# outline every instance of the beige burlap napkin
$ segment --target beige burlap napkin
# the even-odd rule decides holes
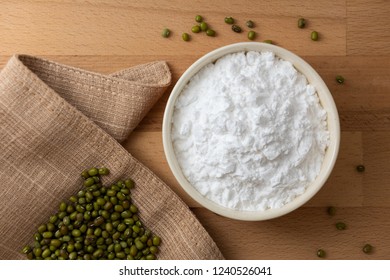
[[[171,189],[146,167],[129,154],[117,141],[124,141],[170,84],[171,78],[169,68],[165,62],[155,62],[138,66],[110,75],[103,75],[63,65],[46,60],[24,55],[12,57],[0,73],[0,259],[22,259],[21,248],[26,244],[31,244],[33,235],[39,225],[47,221],[48,217],[56,212],[60,201],[69,197],[81,188],[82,180],[79,174],[85,168],[96,166],[107,166],[112,172],[105,179],[105,183],[109,184],[123,178],[131,178],[137,183],[132,196],[139,209],[141,218],[146,226],[163,239],[158,259],[224,259],[214,242],[190,210]]]

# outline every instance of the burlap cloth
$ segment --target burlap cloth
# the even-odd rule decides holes
[[[38,225],[47,221],[50,215],[56,212],[60,201],[68,198],[79,190],[82,184],[80,173],[84,168],[105,166],[111,170],[111,174],[105,178],[105,185],[129,177],[135,181],[137,187],[132,191],[134,203],[139,207],[141,218],[146,226],[163,239],[158,259],[223,259],[222,255],[214,242],[190,210],[173,191],[153,173],[125,150],[118,142],[127,138],[131,132],[163,93],[171,82],[171,75],[166,62],[155,62],[134,67],[109,75],[103,75],[63,65],[46,60],[24,55],[12,56],[0,73],[0,259],[22,259],[26,257],[19,252],[25,244],[31,244]]]

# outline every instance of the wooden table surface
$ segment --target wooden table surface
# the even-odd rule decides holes
[[[315,259],[318,247],[326,250],[328,259],[390,259],[390,16],[390,1],[368,0],[329,0],[307,1],[286,0],[268,1],[233,0],[200,1],[196,0],[152,1],[114,1],[110,0],[82,1],[59,0],[53,1],[13,1],[0,1],[0,66],[4,65],[13,53],[22,53],[36,55],[74,66],[102,73],[109,73],[131,66],[156,60],[166,60],[173,74],[173,84],[123,145],[131,153],[158,175],[187,203],[215,241],[227,259]],[[341,145],[338,159],[334,170],[325,186],[316,196],[301,208],[281,218],[259,222],[243,222],[221,217],[197,205],[180,187],[173,177],[164,155],[161,132],[163,112],[172,87],[183,72],[196,60],[213,49],[236,42],[247,41],[246,31],[240,34],[234,33],[224,21],[224,16],[233,16],[242,27],[249,18],[256,23],[257,41],[271,39],[277,44],[301,56],[314,67],[328,85],[338,108],[341,122]],[[217,33],[216,38],[208,37],[203,34],[193,34],[191,41],[185,43],[181,38],[181,32],[190,32],[197,14],[201,15]],[[374,253],[367,255],[362,252],[362,246],[367,243],[374,245]],[[346,231],[338,231],[333,224],[339,221],[345,222],[348,227]],[[165,39],[160,36],[163,27],[169,27],[172,31],[170,38]],[[303,29],[296,28],[299,16],[307,19],[307,26]],[[326,208],[331,205],[338,209],[335,217],[327,216]],[[334,77],[339,74],[345,76],[345,85],[337,84]],[[311,30],[319,31],[319,41],[310,41]],[[365,173],[358,173],[355,168],[360,164],[365,164]]]

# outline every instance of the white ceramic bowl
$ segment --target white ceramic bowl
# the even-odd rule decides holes
[[[210,52],[199,59],[186,70],[175,85],[168,100],[165,111],[163,121],[163,128],[162,132],[164,149],[167,161],[175,177],[181,186],[193,199],[206,208],[220,215],[234,219],[253,221],[272,219],[286,214],[296,209],[301,206],[314,196],[321,188],[328,178],[334,166],[338,154],[340,139],[340,129],[338,113],[332,96],[324,82],[315,70],[306,62],[301,58],[286,49],[270,44],[262,43],[248,42],[246,43],[238,43],[222,47]],[[285,205],[281,208],[264,210],[265,211],[240,211],[224,207],[210,200],[199,193],[188,181],[183,174],[176,158],[171,138],[172,117],[176,100],[184,87],[195,74],[203,67],[210,63],[214,62],[221,57],[228,54],[243,51],[271,51],[277,56],[292,63],[296,69],[305,75],[310,84],[315,87],[322,106],[327,112],[327,117],[328,129],[330,133],[330,142],[325,155],[321,170],[315,181],[310,184],[304,193]]]

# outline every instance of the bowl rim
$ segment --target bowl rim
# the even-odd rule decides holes
[[[304,60],[297,55],[281,47],[266,43],[254,42],[242,42],[228,45],[218,48],[204,55],[194,62],[180,77],[173,88],[168,99],[163,116],[162,136],[164,152],[169,166],[175,178],[186,193],[194,200],[202,206],[211,211],[222,216],[236,220],[255,221],[267,220],[282,216],[293,211],[301,206],[311,199],[323,186],[332,172],[334,166],[338,155],[340,143],[340,126],[338,112],[333,97],[325,83],[317,72]],[[328,130],[330,134],[330,140],[320,172],[315,181],[306,188],[305,192],[280,208],[269,209],[262,211],[245,211],[232,209],[222,206],[200,194],[188,181],[183,174],[177,161],[171,139],[171,135],[172,119],[175,103],[183,88],[196,73],[206,65],[215,61],[225,55],[238,52],[250,52],[248,51],[272,52],[277,56],[285,60],[290,61],[297,70],[306,76],[308,80],[315,88],[321,104],[327,112],[327,118]]]

